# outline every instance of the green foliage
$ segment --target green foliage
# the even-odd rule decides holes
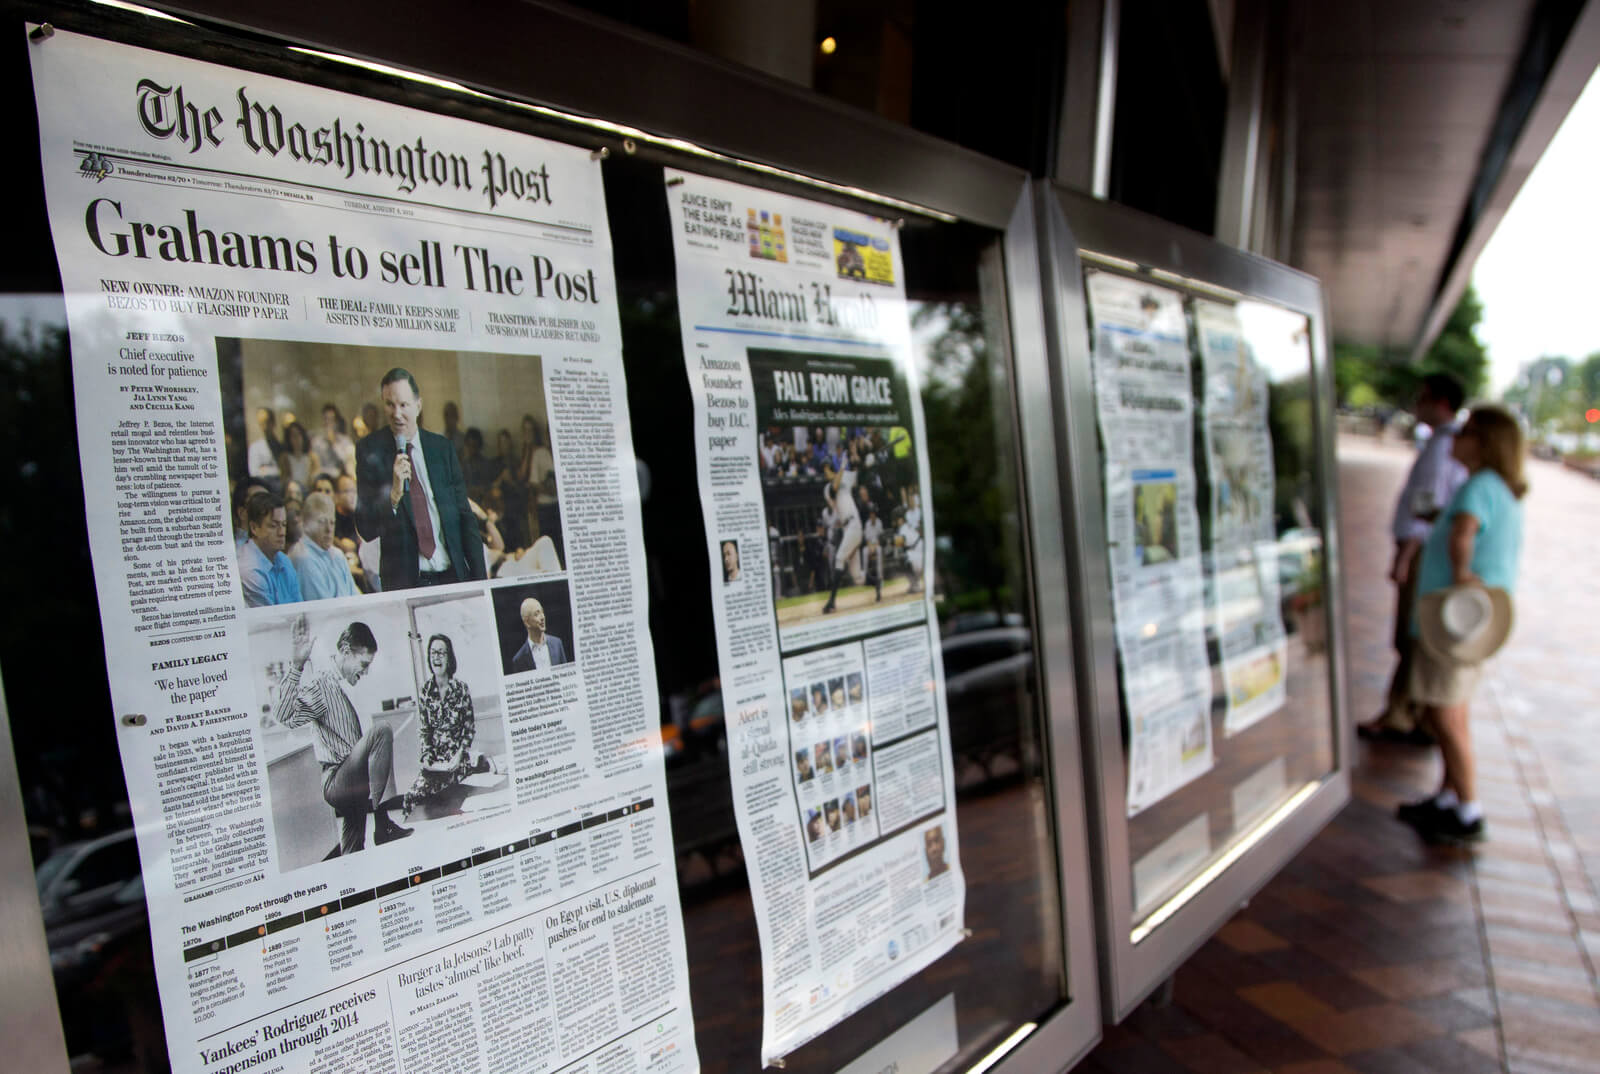
[[[1476,328],[1482,318],[1483,305],[1470,284],[1422,362],[1418,373],[1447,372],[1457,377],[1465,388],[1468,399],[1479,398],[1487,385],[1488,352],[1476,334]]]
[[[954,606],[965,609],[980,601],[1000,612],[1014,610],[1017,521],[1012,507],[1017,495],[1004,451],[1010,433],[999,426],[1006,420],[1006,384],[995,382],[997,364],[990,357],[980,307],[956,302],[913,305],[912,322],[918,329],[942,329],[926,346],[923,397],[934,500],[937,506],[940,543],[939,573]]]
[[[1408,406],[1415,391],[1418,374],[1417,370],[1404,361],[1386,357],[1379,347],[1370,345],[1335,344],[1334,370],[1337,399],[1341,404],[1356,407],[1386,405],[1401,407]]]
[[[1449,372],[1461,380],[1469,399],[1479,397],[1487,385],[1488,352],[1475,333],[1484,309],[1473,287],[1469,286],[1426,355],[1419,363],[1411,364],[1405,357],[1387,354],[1378,346],[1341,343],[1334,345],[1334,373],[1339,402],[1352,406],[1390,405],[1403,408],[1411,404],[1421,377],[1433,372]]]

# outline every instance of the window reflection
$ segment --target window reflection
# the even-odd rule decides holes
[[[1213,689],[1211,712],[1215,760],[1212,770],[1127,822],[1135,906],[1131,926],[1139,923],[1298,791],[1332,772],[1333,732],[1327,647],[1322,521],[1317,473],[1310,323],[1304,315],[1263,302],[1243,301],[1235,307],[1245,358],[1265,376],[1267,396],[1266,419],[1273,465],[1272,528],[1275,540],[1255,549],[1246,562],[1218,555],[1211,506],[1213,482],[1229,482],[1229,475],[1211,473],[1202,430],[1205,397],[1198,326],[1191,332],[1196,400],[1196,507],[1202,523],[1206,553],[1203,560],[1208,601],[1235,617],[1247,617],[1243,606],[1273,588],[1256,571],[1273,572],[1286,639],[1285,667],[1271,670],[1283,676],[1287,697],[1283,707],[1230,735],[1227,726],[1228,699],[1215,623],[1207,630]]]

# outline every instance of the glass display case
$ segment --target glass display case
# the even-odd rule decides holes
[[[749,1069],[761,1056],[763,959],[730,776],[736,718],[724,704],[695,460],[694,397],[686,374],[668,199],[673,168],[877,217],[897,232],[937,531],[927,577],[943,674],[965,888],[965,932],[949,953],[781,1058],[786,1070],[837,1071],[868,1053],[886,1061],[918,1055],[926,1070],[967,1069],[993,1058],[1002,1070],[1068,1066],[1099,1038],[1101,1016],[1069,586],[1052,380],[1032,185],[1021,172],[758,77],[554,10],[499,0],[473,8],[471,27],[442,5],[399,20],[387,5],[184,4],[180,19],[78,3],[5,3],[16,32],[4,80],[18,100],[32,101],[29,49],[51,48],[47,34],[28,41],[24,21],[415,110],[415,115],[468,121],[593,152],[604,188],[642,542],[659,736],[698,1055],[704,1070]],[[132,814],[117,733],[135,715],[114,711],[90,551],[73,382],[73,351],[29,108],[19,137],[27,180],[0,297],[0,338],[13,379],[2,545],[7,561],[51,563],[51,570],[6,572],[13,615],[0,655],[6,702],[0,740],[0,849],[35,870],[29,896],[6,898],[2,934],[19,939],[3,973],[9,1048],[37,1059],[30,1068],[63,1070],[92,1056],[140,1070],[193,1067],[168,1053],[151,947],[179,940],[153,934],[135,841],[149,834]],[[770,535],[775,592],[809,596],[819,584],[805,546],[818,492],[798,473],[784,487],[795,503]],[[561,532],[537,478],[522,478],[520,515],[498,490],[499,519],[535,535]],[[492,444],[515,440],[499,379],[456,415]],[[222,391],[251,364],[276,359],[218,344]],[[420,637],[451,621],[446,611],[414,599],[410,632]],[[462,845],[459,869],[491,868],[502,851]],[[311,766],[311,746],[282,749],[269,766]],[[242,453],[218,478],[230,492],[247,478]],[[255,439],[239,409],[225,433],[240,444]],[[382,698],[397,727],[414,701]],[[327,869],[321,845],[296,868]],[[248,928],[216,942],[255,946]],[[770,109],[766,121],[751,126],[754,100]],[[304,374],[322,392],[327,369]]]
[[[1072,587],[1076,620],[1095,625],[1078,636],[1078,664],[1095,790],[1103,969],[1109,1013],[1120,1019],[1160,983],[1349,799],[1347,725],[1342,708],[1336,538],[1330,384],[1321,288],[1311,278],[1112,205],[1052,188],[1040,196],[1047,235],[1047,287],[1058,344],[1056,387],[1067,449],[1076,464],[1062,469],[1076,523]]]

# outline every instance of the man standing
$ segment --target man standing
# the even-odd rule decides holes
[[[261,607],[299,602],[303,599],[295,567],[283,551],[287,535],[287,516],[284,501],[274,493],[258,491],[246,501],[245,516],[249,539],[239,546],[238,559],[242,585],[247,607]]]
[[[1398,498],[1392,525],[1395,553],[1390,576],[1397,588],[1396,615],[1393,643],[1398,659],[1384,711],[1356,728],[1362,738],[1429,745],[1433,738],[1418,725],[1415,707],[1408,699],[1407,690],[1416,640],[1409,631],[1415,602],[1420,551],[1431,530],[1432,523],[1467,478],[1467,470],[1451,455],[1456,429],[1453,422],[1466,394],[1459,381],[1448,373],[1432,373],[1422,379],[1414,408],[1416,419],[1432,428],[1432,434],[1419,452]]]
[[[861,568],[856,556],[862,540],[862,523],[856,500],[857,471],[853,468],[846,452],[842,448],[825,469],[824,474],[828,481],[824,495],[830,495],[840,528],[840,539],[833,558],[830,597],[822,609],[822,613],[832,613],[836,608],[836,599],[842,575],[848,571],[857,585],[863,580],[854,576]]]
[[[447,401],[444,405],[442,412],[444,423],[444,430],[442,435],[448,440],[459,459],[463,453],[465,435],[460,423],[460,409],[455,401]]]
[[[377,642],[369,627],[360,621],[350,623],[338,638],[330,666],[306,670],[312,651],[312,640],[305,616],[296,617],[291,634],[292,656],[288,671],[280,682],[275,719],[289,727],[311,726],[314,754],[322,769],[323,796],[340,820],[340,856],[364,849],[367,813],[374,814],[374,842],[379,845],[411,835],[413,830],[400,827],[388,816],[389,802],[383,799],[392,775],[393,735],[388,725],[376,723],[365,729],[344,687],[354,685],[365,675],[376,655]]]
[[[863,556],[865,560],[867,572],[875,587],[876,601],[881,602],[883,581],[882,539],[884,528],[874,505],[866,504],[867,519],[863,527]],[[865,490],[862,490],[864,502],[866,499]]]
[[[926,548],[920,529],[920,510],[914,508],[905,512],[894,542],[903,549],[907,568],[911,576],[911,582],[908,592],[917,594],[922,591],[924,575],[926,570]],[[912,511],[916,511],[919,517],[917,523],[912,522]]]
[[[512,659],[511,673],[535,670],[544,670],[570,661],[560,638],[546,632],[546,616],[541,602],[533,598],[527,598],[520,607],[520,616],[527,633],[527,638]]]
[[[302,526],[304,537],[295,546],[289,556],[299,577],[303,599],[315,600],[358,595],[349,565],[344,552],[334,545],[335,511],[333,499],[327,493],[315,492],[306,498]]]
[[[277,459],[283,454],[283,446],[276,435],[276,420],[272,409],[262,407],[257,410],[256,417],[260,437],[249,444],[247,455],[247,472],[250,477],[266,479],[276,485],[280,475]]]
[[[413,375],[401,367],[386,372],[379,385],[388,425],[365,436],[357,446],[357,527],[364,540],[381,539],[379,573],[384,592],[485,578],[483,543],[469,505],[457,454],[447,438],[419,429],[423,401]]]

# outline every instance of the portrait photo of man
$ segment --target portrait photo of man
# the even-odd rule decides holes
[[[830,774],[834,771],[831,747],[826,740],[815,745],[814,750],[815,763],[814,768],[818,773]]]
[[[945,839],[941,825],[935,825],[924,831],[924,850],[927,867],[927,879],[931,880],[948,872],[949,866],[945,858]]]
[[[820,839],[823,833],[823,827],[824,823],[821,811],[817,809],[808,809],[807,814],[806,833],[809,842],[815,842]]]
[[[561,638],[548,632],[546,615],[542,602],[531,597],[523,601],[520,608],[520,616],[526,632],[526,638],[512,659],[511,668],[513,673],[548,669],[570,661]]]

